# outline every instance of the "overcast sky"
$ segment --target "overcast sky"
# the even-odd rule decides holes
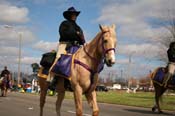
[[[102,74],[106,74],[110,72],[120,75],[120,71],[123,70],[125,74],[130,68],[132,76],[140,77],[145,75],[149,73],[149,71],[159,66],[165,66],[167,62],[163,62],[159,60],[158,56],[160,52],[166,56],[167,47],[161,44],[160,38],[169,32],[160,26],[155,26],[155,23],[158,22],[158,19],[169,11],[175,11],[175,9],[173,6],[175,2],[174,0],[96,0],[94,4],[94,0],[25,0],[0,0],[0,69],[2,70],[5,64],[12,71],[17,71],[19,38],[20,33],[22,36],[22,71],[31,73],[31,63],[35,62],[39,63],[42,54],[50,51],[57,48],[57,43],[59,39],[58,29],[59,25],[64,19],[62,13],[70,7],[73,6],[81,12],[77,20],[77,22],[82,28],[84,32],[87,42],[91,40],[100,30],[98,26],[99,24],[106,25],[116,24],[117,28],[116,27],[117,38],[118,40],[116,52],[116,64],[111,68],[106,67]],[[129,56],[131,59],[131,63],[129,63]]]

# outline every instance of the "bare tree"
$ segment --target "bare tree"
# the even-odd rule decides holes
[[[167,29],[169,33],[167,33],[167,34],[163,40],[162,43],[168,47],[170,42],[175,41],[175,11],[173,12],[169,10],[168,11],[167,15],[169,16],[163,17],[167,19],[163,20],[163,23],[162,23],[165,28],[166,29]]]
[[[164,33],[165,32],[162,36],[161,34],[160,40],[159,42],[167,48],[169,47],[169,44],[173,41],[175,41],[175,9],[170,7],[169,8],[168,10],[167,10],[159,16],[158,21],[156,24],[156,25],[160,25],[159,26],[164,28],[165,29]],[[162,51],[160,52],[158,57],[159,57],[161,61],[167,61],[167,54],[166,56],[164,51],[163,53]],[[174,1],[170,1],[173,2],[169,4],[173,4],[175,3]]]

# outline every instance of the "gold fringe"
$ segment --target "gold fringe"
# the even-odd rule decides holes
[[[164,85],[159,82],[154,80],[153,81],[152,79],[153,83],[159,84],[158,85],[162,86]]]
[[[42,73],[42,72],[44,68],[42,67],[40,67],[40,68],[37,75],[39,78],[43,78],[47,79],[48,75]]]

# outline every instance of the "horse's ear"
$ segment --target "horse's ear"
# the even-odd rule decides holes
[[[112,28],[115,29],[116,27],[116,25],[114,24],[112,24]]]
[[[103,28],[101,24],[99,24],[99,25],[100,30],[104,29]]]

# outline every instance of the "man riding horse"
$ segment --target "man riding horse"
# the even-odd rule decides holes
[[[1,76],[2,79],[3,77],[1,84],[0,83],[1,92],[1,96],[6,96],[7,94],[7,89],[10,88],[10,72],[7,68],[7,66],[5,66],[3,71],[2,71],[0,76]]]
[[[169,46],[169,49],[167,51],[168,59],[169,61],[166,67],[159,67],[154,70],[151,74],[150,76],[152,80],[154,86],[155,92],[155,104],[152,108],[152,110],[154,113],[157,109],[158,113],[163,113],[162,109],[161,111],[160,102],[159,104],[160,100],[160,99],[163,94],[167,89],[171,89],[174,90],[175,80],[174,73],[175,75],[175,42],[171,42]]]
[[[5,74],[9,75],[10,73],[10,72],[7,68],[7,66],[5,66],[3,71],[1,73],[1,77],[4,77]]]
[[[71,8],[68,8],[68,10],[63,12],[63,15],[66,20],[65,20],[60,24],[59,31],[60,37],[58,47],[58,49],[55,60],[53,64],[50,69],[51,70],[60,57],[65,51],[66,49],[66,51],[72,46],[77,46],[79,47],[85,43],[84,35],[82,30],[78,24],[76,22],[77,17],[80,13],[80,11],[75,11],[77,10],[73,7],[69,7]],[[54,77],[53,73],[51,74],[49,74],[49,78],[47,78],[47,81],[51,82],[50,81],[52,80],[51,86],[55,86],[57,82],[57,77],[52,79],[52,77]]]
[[[169,60],[167,68],[168,68],[168,70],[167,75],[166,73],[163,83],[165,88],[166,86],[167,88],[168,82],[172,77],[175,73],[175,42],[171,42],[168,51],[167,49],[168,60]]]

